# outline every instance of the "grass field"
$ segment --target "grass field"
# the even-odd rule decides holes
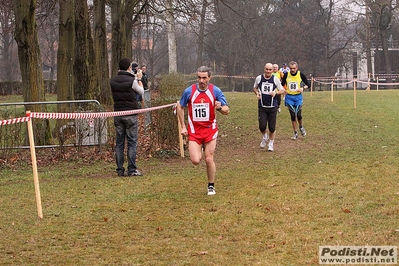
[[[38,164],[44,219],[38,220],[31,167],[28,162],[21,169],[3,169],[0,175],[0,204],[1,208],[0,225],[0,265],[318,265],[318,248],[327,245],[372,246],[399,245],[398,131],[399,111],[399,90],[357,91],[356,110],[353,105],[353,91],[335,91],[333,103],[328,92],[305,92],[303,112],[304,122],[308,135],[295,141],[290,139],[292,132],[288,111],[284,106],[278,117],[275,152],[259,149],[261,138],[258,128],[256,99],[253,93],[226,93],[231,111],[229,116],[218,116],[220,127],[218,143],[215,159],[217,166],[216,187],[217,195],[206,196],[205,164],[194,167],[188,158],[150,159],[139,158],[138,165],[144,176],[132,178],[116,178],[113,160],[95,161],[82,160],[45,166]]]

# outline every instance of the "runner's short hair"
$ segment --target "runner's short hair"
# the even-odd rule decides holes
[[[198,72],[207,72],[209,78],[211,75],[211,68],[206,66],[202,66],[198,68],[197,71]]]

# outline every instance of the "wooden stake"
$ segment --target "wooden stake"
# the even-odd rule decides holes
[[[179,102],[177,101],[175,108],[175,113],[177,118],[178,124],[179,143],[180,153],[181,157],[184,157],[184,152],[183,137],[181,133],[181,123],[178,116],[177,109],[177,105]]]
[[[43,217],[42,206],[41,202],[40,189],[38,176],[37,163],[35,150],[34,137],[33,132],[32,119],[29,119],[28,123],[27,121],[29,139],[31,156],[32,162],[33,175],[34,179],[34,184],[36,197],[37,209],[39,218],[42,219]],[[30,111],[26,112],[27,116],[31,115],[30,114]]]
[[[178,127],[179,137],[179,141],[180,153],[181,157],[184,157],[184,152],[183,137],[181,133],[181,124],[179,118],[178,120]]]
[[[312,76],[311,81],[310,95],[312,97],[313,88],[314,84],[314,79]]]
[[[354,109],[356,109],[356,79],[354,79]]]

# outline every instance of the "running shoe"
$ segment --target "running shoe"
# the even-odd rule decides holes
[[[207,195],[215,195],[216,193],[215,188],[212,186],[210,186],[208,187],[208,191]]]
[[[268,151],[273,152],[274,151],[273,144],[271,144],[269,143],[268,147]]]
[[[262,140],[260,144],[260,148],[262,149],[266,147],[266,142],[268,141],[268,137],[266,134],[266,138],[262,137]]]
[[[299,132],[295,131],[293,137],[290,138],[293,140],[294,140],[298,139],[299,135],[298,137],[298,133]]]
[[[305,137],[307,133],[306,132],[305,128],[303,127],[301,127],[300,130],[302,136]]]

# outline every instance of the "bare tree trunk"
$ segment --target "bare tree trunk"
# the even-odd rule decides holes
[[[22,78],[23,98],[25,102],[40,101],[45,101],[44,82],[43,83],[42,66],[39,45],[37,35],[37,28],[35,15],[36,1],[32,0],[28,1],[24,0],[15,0],[14,3],[15,25],[15,39],[18,45],[18,53]],[[36,140],[38,144],[45,144],[48,138],[48,120],[35,120],[34,125]],[[30,105],[26,109],[36,112],[40,112],[45,111],[45,105]]]
[[[391,59],[389,54],[387,38],[386,37],[386,31],[384,30],[380,30],[381,42],[382,47],[383,51],[385,66],[385,73],[389,75],[393,74],[392,73],[391,64]],[[387,82],[392,82],[392,77],[389,77],[385,80],[387,80]]]
[[[111,16],[112,38],[112,45],[111,68],[111,76],[117,75],[118,69],[118,64],[120,59],[127,56],[125,53],[126,41],[126,37],[125,33],[126,29],[126,22],[125,24],[126,16],[124,6],[125,1],[117,0],[112,1],[111,8]]]
[[[126,40],[123,54],[127,57],[132,59],[134,61],[138,61],[138,59],[133,59],[132,47],[133,31],[132,32],[133,24],[132,16],[133,14],[133,8],[131,9],[127,8],[126,11],[126,18],[124,22],[125,24],[125,40]],[[136,38],[136,45],[139,45],[139,39]]]
[[[111,91],[109,83],[109,75],[110,77],[109,69],[108,54],[106,32],[105,2],[105,0],[98,0],[94,2],[94,47],[96,68],[96,73],[99,85],[99,90],[96,94],[99,101],[104,104],[108,105],[112,105],[112,98]]]
[[[134,23],[129,23],[131,24],[127,26],[128,31],[127,36],[127,51],[130,51],[130,56],[134,62],[135,60],[141,67],[142,61],[142,38],[141,40],[142,32],[142,26],[140,25],[134,27],[135,33],[134,37],[133,34],[133,29]],[[132,45],[136,44],[135,45],[135,46]]]
[[[168,42],[169,64],[169,73],[177,73],[177,53],[176,40],[176,36],[175,19],[171,10],[172,10],[173,7],[172,0],[168,0],[167,3],[168,7],[167,5],[168,10],[166,14],[167,34],[168,38]]]
[[[86,4],[81,1],[77,1],[75,8],[75,32],[74,71],[74,99],[79,100],[87,99],[89,89],[88,70],[89,72],[88,59],[87,32],[86,18],[84,17],[88,17],[87,8]]]
[[[201,66],[203,63],[203,55],[204,39],[205,25],[207,8],[209,5],[208,0],[203,0],[202,5],[202,7],[200,17],[200,26],[198,38],[197,42],[198,42],[197,61],[197,67]]]
[[[15,80],[19,75],[19,64],[15,64],[16,56],[13,52],[14,46],[13,33],[14,35],[14,17],[12,7],[12,0],[3,0],[0,4],[0,10],[1,14],[0,19],[0,35],[1,39],[0,42],[2,46],[0,45],[1,49],[0,68],[0,80],[11,81]]]
[[[126,3],[125,10],[126,15],[125,26],[126,43],[125,52],[126,56],[130,58],[140,64],[141,56],[141,44],[142,46],[141,39],[141,25],[138,25],[137,37],[133,40],[133,28],[136,22],[140,20],[140,14],[144,13],[145,8],[148,4],[148,1],[142,1],[136,0],[132,1]],[[135,49],[137,53],[133,55],[132,42],[135,41],[136,45]]]
[[[389,29],[392,19],[393,14],[393,10],[391,6],[392,2],[391,0],[385,3],[381,6],[381,10],[379,24],[379,30],[384,57],[385,65],[385,73],[389,75],[392,75],[391,60],[389,53],[388,46],[387,33],[387,29]],[[387,81],[388,82],[392,82],[392,78],[388,76]]]
[[[75,7],[74,0],[59,0],[59,43],[57,55],[57,101],[63,101],[74,100],[74,75],[75,45],[75,26],[74,9]],[[61,150],[65,142],[70,136],[60,129],[69,121],[67,120],[56,120],[57,124],[55,130],[59,139]],[[64,105],[57,105],[58,112],[71,112],[74,110],[73,105]]]
[[[36,1],[32,0],[27,3],[27,1],[21,0],[15,0],[15,10],[16,24],[15,39],[18,45],[18,51],[23,84],[23,95],[24,101],[43,101],[45,97],[43,86],[42,68],[39,45],[37,37],[37,32],[35,15]]]
[[[372,61],[371,56],[372,58],[371,47],[371,39],[370,20],[370,13],[368,9],[366,11],[366,33],[365,38],[366,36],[365,44],[366,48],[367,66],[367,73],[371,73],[373,72],[372,65]]]
[[[57,76],[58,85],[57,98],[59,100],[74,100],[74,72],[73,68],[74,64],[75,38],[75,32],[74,25],[75,27],[74,10],[74,0],[60,0],[59,3],[60,12],[59,25],[59,44],[57,58],[58,65]],[[60,105],[60,110],[58,111],[63,111]]]
[[[90,55],[90,51],[93,50],[90,24],[88,14],[87,1],[77,1],[75,9],[75,34],[76,38],[75,47],[74,75],[75,79],[74,88],[74,99],[79,100],[89,99],[92,97],[94,89],[95,81],[93,78],[93,70],[94,64],[93,60]]]
[[[387,40],[386,35],[387,31],[390,27],[393,15],[394,7],[392,6],[393,2],[392,0],[385,0],[373,1],[367,0],[366,5],[369,10],[367,10],[367,22],[369,22],[369,16],[372,24],[367,26],[377,29],[383,51],[383,59],[385,63],[385,74],[392,74],[391,58],[389,57],[389,53]],[[387,78],[387,82],[391,82],[393,78]]]
[[[55,91],[55,87],[54,80],[55,76],[56,60],[56,52],[54,47],[55,47],[56,42],[52,40],[51,45],[48,46],[49,54],[50,70],[48,78],[49,81],[47,87],[47,91],[50,93],[54,93]]]

